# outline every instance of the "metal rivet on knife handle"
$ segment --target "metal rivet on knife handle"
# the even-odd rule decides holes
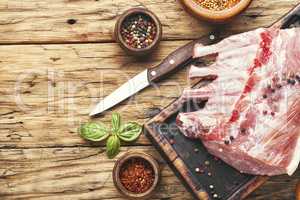
[[[169,62],[172,66],[175,62],[172,58]]]
[[[154,76],[156,75],[156,71],[151,71],[151,75]]]

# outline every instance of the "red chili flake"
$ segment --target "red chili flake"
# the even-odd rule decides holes
[[[268,113],[267,109],[266,111],[265,109],[263,112],[264,115],[267,115]]]
[[[147,161],[141,158],[132,158],[124,163],[124,165],[122,166],[119,174],[122,185],[129,191],[135,193],[143,193],[145,192],[153,185],[155,177],[154,175],[154,171],[150,163]]]

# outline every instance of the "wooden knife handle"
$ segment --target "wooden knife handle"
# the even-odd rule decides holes
[[[300,22],[300,4],[299,4],[288,13],[284,16],[277,22],[272,26],[274,27],[281,28],[283,29],[288,28],[293,24],[297,22],[297,21]]]
[[[148,72],[148,76],[149,82],[155,82],[159,80],[169,74],[169,73],[179,69],[192,60],[193,51],[195,43],[200,43],[204,45],[210,44],[216,40],[218,36],[217,33],[213,33],[208,36],[203,37],[197,40],[192,41],[185,45],[179,48],[166,57],[160,64],[155,67],[151,68]]]

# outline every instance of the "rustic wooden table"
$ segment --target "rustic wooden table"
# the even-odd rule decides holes
[[[90,120],[88,114],[92,105],[115,89],[129,77],[157,63],[173,50],[191,40],[207,34],[215,28],[194,19],[185,12],[179,2],[174,0],[42,0],[0,0],[0,7],[0,199],[123,199],[113,186],[111,174],[115,159],[111,160],[106,157],[104,143],[96,144],[89,143],[78,137],[77,130],[80,123]],[[157,51],[149,59],[141,61],[126,55],[113,40],[112,33],[117,17],[124,11],[135,6],[143,6],[155,12],[163,23],[163,41]],[[188,83],[185,69],[160,82],[159,89],[148,88],[133,99],[107,112],[105,116],[94,120],[109,123],[111,111],[119,111],[126,121],[133,120],[143,123],[149,119],[152,112],[167,105],[177,97]],[[299,0],[254,0],[253,4],[243,15],[224,27],[224,35],[240,32],[271,24],[297,4]],[[156,156],[162,167],[162,180],[153,199],[193,199],[151,145],[145,136],[141,136],[137,142],[123,147],[118,157],[129,150],[137,150],[147,152]],[[271,178],[266,184],[251,195],[247,200],[293,200],[296,182],[300,179],[300,170],[293,177],[283,176]]]

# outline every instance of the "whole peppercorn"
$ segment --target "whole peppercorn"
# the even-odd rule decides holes
[[[121,34],[123,39],[126,43],[128,45],[131,47],[141,49],[141,48],[145,48],[151,45],[153,42],[157,33],[157,28],[153,20],[149,16],[142,14],[135,14],[137,15],[128,16],[125,20],[121,27]]]
[[[275,116],[275,112],[271,112],[271,115],[274,116]]]
[[[245,128],[241,128],[241,130],[240,130],[242,134],[245,134],[246,133],[246,129]]]
[[[287,79],[287,82],[292,85],[295,85],[296,83],[297,82],[293,79]]]
[[[296,75],[296,79],[299,83],[300,81],[300,75]]]

